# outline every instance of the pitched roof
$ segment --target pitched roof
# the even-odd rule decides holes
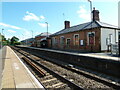
[[[102,22],[98,21],[95,21],[102,27],[111,28],[118,29],[118,26],[116,26]]]
[[[43,36],[47,36],[47,32],[43,32],[45,33],[42,33],[34,37]],[[48,32],[48,36],[52,34]]]
[[[26,39],[21,41],[21,42],[32,41],[35,39],[33,38],[30,38]]]
[[[72,32],[83,30],[90,29],[92,25],[92,28],[101,27],[107,28],[111,28],[118,29],[118,27],[116,26],[105,23],[98,21],[92,21],[94,22],[89,22],[81,24],[74,26],[71,27],[66,29],[63,29],[49,36],[55,36],[56,35],[63,34],[67,33]]]

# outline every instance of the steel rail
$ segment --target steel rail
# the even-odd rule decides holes
[[[88,78],[90,78],[99,82],[104,83],[104,84],[114,88],[115,89],[119,89],[120,87],[120,85],[117,85],[111,82],[109,82],[105,80],[101,79],[97,77],[95,77],[91,75],[87,74],[83,72],[81,72],[71,68],[65,66],[55,62],[51,60],[53,58],[48,58],[44,56],[45,57],[39,56],[37,56],[43,58],[41,59],[49,60],[51,62],[63,67],[76,73],[83,75]],[[29,49],[31,50],[30,47]]]
[[[24,57],[21,58],[25,61],[37,71],[39,72],[41,76],[45,76],[46,74],[37,66],[35,64],[31,62],[30,61],[28,58]]]
[[[18,50],[13,47],[12,46],[13,49],[19,52],[19,53],[23,55],[32,62],[33,62],[37,65],[48,71],[53,74],[57,77],[61,79],[59,80],[63,80],[61,81],[68,83],[68,85],[73,87],[74,89],[79,90],[83,90],[83,88],[72,82],[65,78],[61,75],[58,74],[52,70],[51,70],[45,66],[41,64],[29,57],[27,56],[29,55],[25,55],[22,51],[21,53],[21,50]]]

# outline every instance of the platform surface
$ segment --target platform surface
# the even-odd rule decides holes
[[[0,89],[1,87],[1,82],[2,76],[2,72],[4,68],[4,61],[6,54],[6,48],[4,47],[2,48],[0,48]]]
[[[44,90],[44,88],[34,76],[23,63],[18,57],[15,53],[10,47],[6,46],[6,55],[5,59],[4,68],[2,74],[2,76],[1,89],[8,88],[12,88],[16,90],[16,88],[31,88],[35,90],[39,90],[37,89],[42,90],[40,89]]]
[[[55,52],[69,54],[81,56],[85,56],[90,57],[99,58],[103,59],[110,60],[120,61],[120,56],[114,56],[109,53],[85,53],[75,52],[65,51],[52,49],[43,48],[31,47],[25,46],[19,46],[22,47],[30,48],[40,50],[45,50]]]

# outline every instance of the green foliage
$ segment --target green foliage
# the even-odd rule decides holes
[[[17,41],[19,41],[19,38],[18,38],[14,36],[13,36],[10,41],[10,44],[13,45],[19,45],[21,43]]]
[[[7,45],[20,45],[19,38],[18,38],[14,36],[10,39],[11,38],[6,39],[5,36],[0,34],[0,43],[2,43],[2,46]]]

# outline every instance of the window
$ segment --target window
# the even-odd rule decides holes
[[[57,44],[57,38],[55,38],[55,44]]]
[[[60,45],[64,45],[65,40],[64,36],[61,36],[60,39]]]
[[[55,38],[53,36],[52,38],[52,42],[54,45],[55,41]]]
[[[79,45],[79,34],[75,34],[74,37],[74,45]]]
[[[88,42],[88,45],[95,45],[95,32],[88,32],[87,38]]]
[[[70,40],[71,42],[70,38],[67,38],[66,41],[66,46],[69,47],[70,45]]]

